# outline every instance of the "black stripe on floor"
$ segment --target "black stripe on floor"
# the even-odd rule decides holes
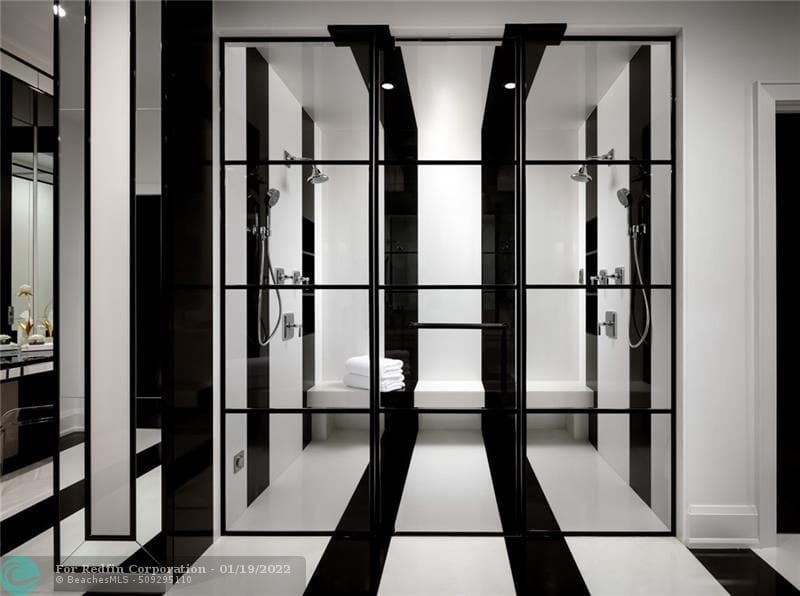
[[[692,553],[729,593],[733,596],[794,596],[800,594],[799,590],[750,549],[691,549]]]
[[[384,515],[382,537],[377,539],[346,536],[348,532],[369,531],[369,487],[370,463],[366,468],[335,530],[344,534],[332,537],[312,575],[304,594],[308,596],[359,595],[373,595],[377,593],[390,541],[390,533],[393,529],[417,434],[418,418],[415,413],[391,413],[384,416],[384,431],[381,441],[381,473],[384,481],[382,497]]]
[[[543,536],[539,537],[506,537],[505,541],[516,592],[520,595],[589,595],[588,589],[564,538],[559,536]],[[504,531],[513,532],[515,528],[513,506],[515,496],[514,467],[516,444],[515,420],[513,415],[502,415],[497,413],[483,414],[482,427],[487,457]],[[523,517],[526,521],[526,529],[550,532],[560,532],[557,521],[531,465],[526,455],[525,464],[525,477],[527,500]]]

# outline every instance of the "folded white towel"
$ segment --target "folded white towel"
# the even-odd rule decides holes
[[[370,378],[366,376],[349,373],[344,376],[343,381],[344,384],[351,387],[363,389],[369,389]],[[381,384],[380,390],[383,392],[399,390],[404,388],[404,382],[395,380],[389,381],[384,380]]]
[[[364,376],[369,376],[370,372],[370,362],[368,354],[363,356],[351,357],[346,361],[345,366],[348,372]],[[380,363],[382,373],[391,373],[403,370],[403,361],[395,359],[381,358]]]

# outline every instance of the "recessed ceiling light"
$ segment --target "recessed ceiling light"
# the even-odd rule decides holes
[[[504,84],[504,88],[510,90],[511,90],[515,89],[516,85],[515,82],[507,82]]]
[[[62,17],[62,18],[66,16],[66,12],[64,8],[60,5],[54,3],[53,8],[54,15],[57,15],[58,17]]]
[[[381,87],[385,90],[393,90],[395,87],[393,83],[389,82],[383,82],[381,85]]]

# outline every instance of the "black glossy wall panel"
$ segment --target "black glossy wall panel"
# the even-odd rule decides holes
[[[643,45],[631,59],[629,73],[629,149],[631,159],[649,160],[651,156],[651,53],[649,45]],[[639,415],[633,413],[629,417],[630,455],[629,462],[630,487],[649,505],[651,501],[651,465],[651,418],[647,413]],[[630,408],[649,408],[651,404],[651,343],[648,337],[638,348],[629,349]],[[629,172],[631,198],[628,216],[628,224],[645,224],[647,232],[651,231],[650,220],[650,177],[642,166],[632,165]],[[646,309],[642,290],[630,291],[631,318],[628,326],[623,323],[618,334],[619,340],[627,342],[629,337],[634,343],[638,342],[646,326]],[[638,259],[643,283],[650,284],[650,234],[646,233],[637,238]],[[637,283],[632,242],[629,236],[631,271],[627,273],[631,283]],[[651,300],[649,290],[646,290],[647,300]]]
[[[135,368],[136,397],[160,397],[162,389],[161,384],[161,347],[156,338],[162,304],[161,277],[161,197],[157,195],[136,195],[135,200],[135,342],[136,355]]]
[[[795,295],[791,292],[796,270],[795,224],[800,216],[798,201],[797,167],[800,162],[800,114],[778,114],[776,123],[777,193],[777,366],[777,532],[790,533],[800,533],[800,440],[800,435],[797,431],[797,422],[800,418],[800,407],[794,387],[794,374],[796,345],[800,324]]]
[[[201,1],[165,0],[162,4],[162,110],[163,282],[164,291],[163,350],[163,390],[164,397],[163,472],[164,526],[167,565],[191,564],[211,543],[213,535],[213,437],[212,232],[212,28],[213,4]]]
[[[593,393],[593,408],[598,406],[598,360],[597,356],[598,344],[597,326],[598,320],[597,310],[598,304],[596,291],[586,290],[586,383]],[[587,165],[587,171],[592,178],[586,185],[586,253],[584,279],[588,282],[592,277],[597,275],[597,225],[597,186],[596,177],[597,167],[593,165]],[[585,143],[587,156],[596,155],[598,151],[597,108],[595,108],[587,118],[585,128]],[[591,444],[597,447],[597,414],[589,414],[589,439]]]
[[[247,203],[249,225],[266,225],[268,212],[264,198],[269,188],[269,167],[252,165],[254,161],[268,159],[268,89],[269,74],[268,65],[258,49],[246,48],[246,154],[249,161],[247,183],[248,198]],[[270,314],[268,292],[264,291],[259,314],[259,291],[247,292],[247,323],[261,321],[260,327],[254,324],[247,324],[247,406],[254,408],[269,407],[269,345],[261,346],[258,334],[270,333]],[[247,504],[252,503],[269,485],[269,418],[264,413],[247,416]],[[268,283],[262,276],[260,255],[261,241],[259,237],[247,234],[247,270],[248,282],[252,284]]]
[[[315,298],[313,290],[303,290],[302,301],[302,387],[303,391],[302,404],[305,408],[308,404],[308,390],[315,385],[315,329],[314,322]],[[302,191],[302,266],[302,273],[313,285],[315,266],[315,184],[303,184]],[[315,139],[315,127],[313,118],[302,108],[302,156],[312,157],[316,156]],[[303,447],[307,446],[312,437],[312,416],[306,412],[303,416]],[[308,179],[313,174],[313,166],[303,164],[302,170],[302,180]]]

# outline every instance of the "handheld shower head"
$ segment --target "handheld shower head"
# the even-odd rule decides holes
[[[571,174],[570,173],[570,177],[573,181],[581,183],[587,183],[591,181],[592,177],[588,174],[587,170],[586,165],[581,165],[578,171]]]
[[[273,207],[278,203],[280,196],[280,191],[274,188],[270,188],[266,194],[266,199],[267,207],[271,209]]]
[[[630,207],[631,199],[631,193],[629,189],[625,188],[620,188],[617,192],[617,197],[621,205],[626,208]]]

